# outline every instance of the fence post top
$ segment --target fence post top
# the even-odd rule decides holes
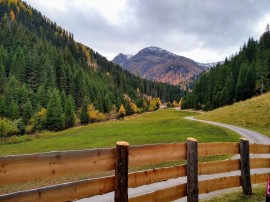
[[[187,141],[199,142],[194,138],[189,137],[188,139],[187,137]]]
[[[243,137],[239,139],[241,140],[239,141],[249,141],[249,140]]]
[[[124,141],[119,141],[115,143],[117,144],[115,145],[124,146],[129,146],[129,143]]]

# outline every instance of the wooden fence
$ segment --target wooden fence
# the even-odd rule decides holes
[[[258,154],[266,154],[270,153],[270,145],[249,144],[247,140],[241,138],[240,143],[225,142],[213,143],[197,143],[196,139],[189,138],[186,143],[178,143],[160,144],[136,146],[130,146],[125,142],[118,142],[116,148],[104,149],[97,149],[77,151],[52,152],[48,153],[24,155],[17,155],[0,157],[0,186],[16,183],[22,183],[47,178],[51,178],[74,174],[86,173],[115,170],[115,176],[111,176],[93,179],[89,179],[14,193],[3,195],[0,196],[0,201],[69,201],[104,194],[110,192],[115,191],[115,201],[147,202],[164,201],[171,201],[188,195],[188,201],[198,201],[198,194],[212,192],[218,190],[234,187],[242,186],[245,194],[251,194],[251,184],[266,182],[269,174],[260,174],[250,175],[250,169],[259,168],[270,168],[270,158],[261,158],[249,159],[249,153]],[[134,197],[128,198],[127,188],[150,184],[184,176],[188,176],[186,183]],[[187,164],[178,166],[159,168],[129,173],[127,168],[180,160],[187,160]],[[198,157],[203,157],[230,154],[232,155],[241,153],[241,159],[231,160],[232,159],[213,162],[198,163]],[[234,176],[211,179],[198,182],[198,175],[206,175],[230,172],[230,171],[241,170],[241,176]]]

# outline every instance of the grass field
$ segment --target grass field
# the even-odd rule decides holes
[[[128,117],[120,121],[111,121],[78,127],[55,133],[46,133],[46,135],[35,138],[30,141],[13,144],[0,144],[0,154],[1,156],[13,154],[36,153],[51,151],[70,150],[76,150],[94,148],[99,148],[114,147],[116,142],[121,140],[129,142],[131,145],[135,145],[157,143],[182,142],[186,140],[187,137],[194,137],[200,142],[235,141],[239,141],[239,136],[231,131],[223,128],[196,122],[185,120],[184,117],[187,116],[195,115],[195,113],[177,111],[173,109],[166,110],[160,110],[150,113],[146,113],[132,117]]]
[[[243,102],[236,103],[230,106],[223,107],[197,116],[195,117],[199,119],[215,121],[239,126],[248,128],[262,133],[270,137],[270,92],[261,96],[258,96]]]
[[[212,198],[204,200],[201,201],[206,202],[246,202],[264,202],[266,201],[265,197],[266,188],[266,184],[260,184],[258,185],[254,185],[252,190],[253,192],[254,193],[250,196],[247,196],[243,195],[242,190],[241,188],[238,188],[237,191],[229,192],[231,193],[221,194],[220,196],[216,196]]]

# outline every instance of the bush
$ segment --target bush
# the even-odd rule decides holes
[[[15,123],[10,120],[6,118],[0,118],[0,136],[1,138],[5,138],[6,136],[15,135],[19,132],[18,128],[16,124],[17,123]]]

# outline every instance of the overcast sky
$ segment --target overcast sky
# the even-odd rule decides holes
[[[188,57],[198,62],[215,62],[224,60],[224,58],[238,51],[240,46],[252,36],[257,40],[265,29],[267,23],[270,23],[270,5],[269,0],[157,0],[39,0],[25,0],[25,1],[48,17],[66,30],[72,32],[76,41],[83,43],[105,56],[110,60],[119,53],[130,54],[135,54],[141,49],[150,46],[157,46],[182,56]]]

